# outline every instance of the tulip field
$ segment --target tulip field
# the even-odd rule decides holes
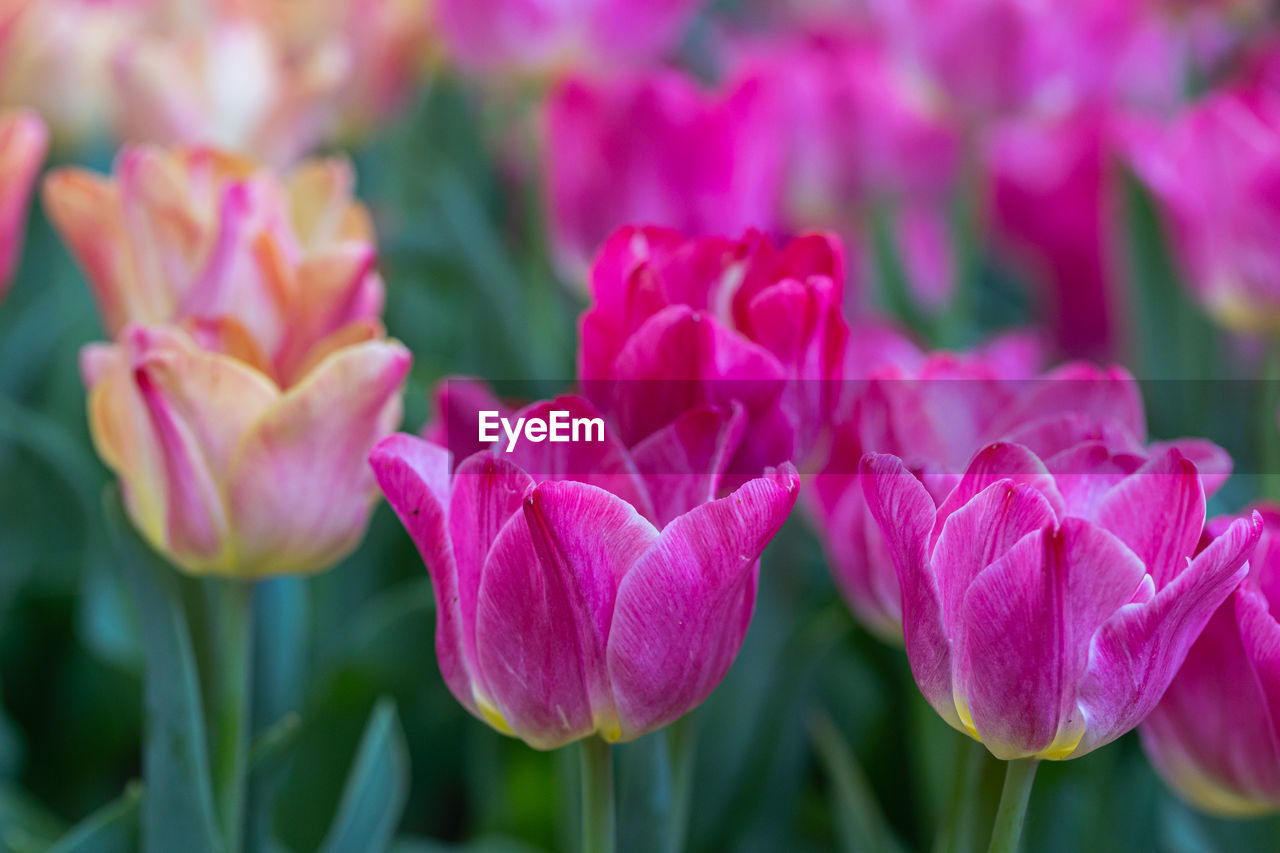
[[[762,851],[1280,851],[1280,9],[1270,0],[722,0],[5,0],[0,3],[0,850],[4,853],[442,853]]]

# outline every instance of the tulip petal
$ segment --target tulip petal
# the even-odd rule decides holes
[[[1185,568],[1188,559],[1196,550],[1206,518],[1204,492],[1195,466],[1176,449],[1170,449],[1151,460],[1136,472],[1122,481],[1102,498],[1096,510],[1096,523],[1115,533],[1144,562],[1158,589],[1163,588]]]
[[[969,586],[982,571],[1000,558],[1026,535],[1056,521],[1052,507],[1042,493],[1030,486],[1003,480],[988,487],[946,519],[931,558],[942,606],[942,619],[949,636],[954,637],[961,623],[962,608]]]
[[[550,593],[564,600],[569,619],[550,628],[563,636],[554,642],[564,644],[563,633],[574,634],[567,646],[575,651],[582,670],[597,731],[612,741],[620,735],[607,669],[606,652],[618,584],[660,534],[629,504],[601,488],[576,482],[540,483],[524,502],[524,513],[543,572],[547,574]],[[498,642],[521,644],[528,638],[508,634]],[[486,644],[491,646],[496,638],[489,638]]]
[[[1153,442],[1146,450],[1153,457],[1158,455],[1171,448],[1177,449],[1185,457],[1193,462],[1199,475],[1207,498],[1216,494],[1229,478],[1233,469],[1233,460],[1227,451],[1213,442],[1204,439],[1190,438],[1181,438],[1165,442]]]
[[[1140,469],[1147,461],[1145,456],[1123,451],[1116,453],[1111,446],[1099,441],[1086,441],[1055,454],[1044,462],[1053,475],[1056,485],[1063,497],[1065,514],[1088,520],[1095,519],[1100,501],[1117,485]]]
[[[1090,639],[1106,619],[1131,600],[1146,575],[1142,563],[1114,536],[1100,527],[1069,517],[1057,529],[1045,528],[1029,534],[974,580],[963,602],[962,628],[958,631],[957,696],[963,698],[977,734],[996,757],[1006,760],[1030,756],[1061,758],[1070,755],[1083,736],[1086,721],[1075,705],[1075,686],[1086,665]]]
[[[1186,659],[1156,707],[1139,728],[1145,751],[1163,779],[1201,809],[1228,816],[1247,816],[1270,810],[1267,792],[1280,792],[1280,752],[1266,712],[1266,701],[1255,679],[1237,621],[1246,580],[1237,593],[1215,612],[1189,650]]]
[[[1029,450],[1021,445],[999,442],[987,446],[973,456],[960,482],[942,502],[938,508],[930,539],[930,550],[934,547],[949,516],[995,482],[1005,480],[1032,485],[1043,493],[1058,517],[1062,515],[1064,503],[1052,476],[1043,462]]]
[[[739,445],[745,424],[745,414],[740,404],[735,403],[729,408],[701,407],[684,412],[673,422],[654,433],[634,447],[631,452],[634,463],[645,483],[652,502],[655,523],[661,528],[678,516],[715,498],[729,462]]]
[[[963,730],[953,699],[951,672],[951,647],[943,624],[940,593],[929,559],[929,532],[935,528],[936,510],[932,499],[924,487],[897,458],[883,454],[867,454],[860,463],[860,475],[867,506],[889,546],[899,578],[904,638],[913,676],[923,695],[944,719],[955,728]]]
[[[594,485],[626,501],[648,518],[653,518],[653,507],[648,493],[629,455],[614,431],[604,427],[596,428],[588,423],[576,441],[569,432],[570,441],[552,442],[550,433],[543,441],[534,442],[525,437],[508,453],[505,436],[499,439],[499,452],[532,476],[536,480],[569,480]],[[517,411],[511,418],[539,419],[550,424],[553,413],[566,413],[565,430],[574,420],[583,419],[604,424],[603,416],[585,400],[578,397],[564,396],[547,401],[540,401]]]
[[[462,461],[455,472],[448,514],[449,527],[457,573],[457,597],[462,623],[464,652],[469,663],[478,661],[476,638],[477,605],[483,570],[490,550],[512,516],[519,512],[523,499],[534,486],[534,479],[509,461],[489,452],[480,452]],[[482,675],[477,665],[473,671],[475,687],[483,700],[489,695]]]
[[[1262,527],[1261,517],[1256,513],[1249,519],[1238,519],[1149,601],[1126,605],[1102,626],[1093,639],[1088,662],[1079,690],[1079,700],[1087,722],[1086,736],[1075,754],[1082,755],[1110,742],[1139,724],[1151,711],[1182,664],[1189,649],[1213,613],[1230,594],[1247,571],[1245,564],[1257,543]]]
[[[1241,584],[1236,601],[1235,614],[1240,637],[1257,686],[1263,699],[1263,703],[1271,728],[1275,775],[1273,782],[1280,781],[1280,622],[1275,613],[1271,612],[1268,600],[1259,586],[1250,579]],[[1280,790],[1274,786],[1271,790]]]
[[[725,498],[698,507],[672,521],[620,583],[608,647],[608,666],[615,694],[623,739],[630,739],[671,722],[703,700],[723,678],[741,646],[754,605],[759,556],[795,506],[800,480],[793,466],[787,465],[770,476],[752,480]]]
[[[410,366],[411,356],[400,343],[379,341],[355,345],[334,354],[288,392],[258,422],[240,445],[230,469],[229,502],[239,546],[237,570],[247,575],[312,572],[332,565],[358,543],[370,513],[374,481],[364,462],[375,443],[393,430],[400,420],[400,388]]]
[[[395,434],[380,441],[370,453],[369,462],[379,486],[419,550],[431,578],[437,606],[436,653],[443,680],[458,701],[474,713],[478,713],[472,692],[470,671],[475,667],[465,650],[457,571],[448,530],[447,510],[449,503],[451,459],[447,449],[407,434]]]
[[[615,416],[623,432],[622,439],[633,445],[675,419],[682,412],[701,405],[729,405],[734,399],[741,401],[749,413],[766,413],[773,407],[782,389],[785,373],[775,357],[763,348],[726,329],[710,317],[683,305],[673,305],[655,314],[626,342],[615,363],[613,390]]]
[[[538,556],[525,513],[516,512],[509,517],[488,550],[477,594],[475,616],[475,642],[480,680],[485,695],[478,697],[484,718],[501,731],[512,733],[537,749],[552,749],[591,733],[595,727],[582,659],[577,648],[577,624],[554,569],[544,568]]]

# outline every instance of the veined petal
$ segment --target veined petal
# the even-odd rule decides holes
[[[952,649],[942,620],[941,598],[929,555],[930,531],[935,528],[936,512],[933,500],[924,487],[895,456],[868,453],[860,463],[860,475],[867,507],[883,534],[897,570],[900,588],[904,638],[913,676],[924,697],[951,726],[964,731],[954,703],[951,674]]]
[[[447,449],[407,434],[396,434],[381,440],[370,453],[369,462],[379,486],[416,545],[430,574],[437,605],[436,653],[443,680],[458,701],[474,714],[480,715],[473,694],[471,673],[475,666],[474,660],[467,657],[463,633],[473,634],[474,613],[465,615],[461,612],[457,570],[449,535],[447,511],[449,505],[451,460]]]
[[[582,671],[596,730],[611,741],[620,735],[606,661],[606,651],[619,583],[659,535],[657,529],[640,515],[632,505],[595,486],[574,482],[540,483],[524,501],[524,513],[543,572],[547,574],[548,594],[559,596],[567,606],[568,620],[547,628],[560,635],[558,641],[575,651]],[[528,637],[513,637],[508,633],[500,642],[521,644]],[[492,645],[496,638],[489,637],[486,642]]]
[[[988,487],[947,518],[932,554],[931,561],[941,600],[943,624],[952,640],[961,624],[962,606],[971,583],[986,568],[1000,558],[1027,534],[1057,522],[1053,510],[1043,493],[1031,486],[1015,484],[1012,480],[1003,480]]]
[[[1255,511],[1251,519],[1238,519],[1149,601],[1124,606],[1100,628],[1093,638],[1088,664],[1079,688],[1079,701],[1087,722],[1086,735],[1076,752],[1079,756],[1108,743],[1138,725],[1151,711],[1182,664],[1189,649],[1216,608],[1223,603],[1248,570],[1245,564],[1261,536],[1262,519]]]
[[[486,696],[481,699],[481,710],[492,725],[518,737],[537,749],[553,749],[592,733],[596,729],[583,663],[579,654],[574,614],[553,570],[542,567],[524,512],[510,515],[487,552],[477,594],[475,625],[475,641],[480,674]]]
[[[1122,481],[1102,498],[1096,510],[1096,522],[1114,533],[1143,560],[1158,589],[1162,588],[1181,572],[1198,544],[1206,517],[1204,492],[1195,466],[1176,449],[1169,449],[1149,461],[1135,473]]]
[[[369,514],[374,483],[365,461],[375,442],[391,433],[400,420],[400,389],[412,358],[400,343],[378,341],[353,346],[334,354],[288,392],[255,424],[237,451],[232,465],[228,497],[238,547],[236,571],[249,576],[314,572],[330,565],[358,544]]]
[[[938,508],[930,539],[930,551],[935,546],[948,517],[954,512],[992,484],[1002,480],[1032,485],[1043,493],[1057,516],[1062,516],[1064,503],[1052,476],[1043,462],[1029,450],[1021,445],[1000,442],[983,447],[971,460],[961,481],[942,502]]]
[[[536,484],[530,476],[511,462],[491,452],[481,451],[463,460],[455,471],[448,512],[449,528],[457,570],[457,596],[463,631],[463,648],[468,660],[478,662],[476,639],[477,605],[483,572],[489,552],[512,516],[520,512],[523,499]],[[478,663],[473,670],[473,686],[477,693],[477,700],[491,702],[485,683],[483,672]]]
[[[635,465],[646,485],[654,510],[654,521],[661,527],[698,505],[714,499],[720,488],[723,475],[741,440],[746,418],[741,405],[735,402],[729,408],[701,407],[688,411],[632,448],[631,454]]]
[[[607,654],[623,739],[631,739],[673,721],[704,700],[719,683],[736,656],[746,632],[754,604],[759,556],[789,515],[798,494],[799,476],[788,464],[774,474],[751,481],[727,497],[695,508],[672,521],[622,580],[617,595]]]
[[[654,512],[650,497],[625,447],[612,428],[603,428],[603,440],[597,440],[592,427],[588,426],[579,440],[552,442],[549,437],[537,443],[524,438],[507,454],[504,437],[500,438],[498,451],[538,480],[569,480],[593,485],[613,494],[635,507],[644,517],[653,518]],[[604,424],[603,416],[581,397],[563,396],[547,401],[539,401],[521,409],[510,417],[514,420],[520,418],[540,419],[549,423],[554,412],[567,412],[568,424],[577,419],[598,420]]]
[[[957,703],[963,702],[978,736],[996,757],[1007,760],[1030,756],[1061,758],[1070,756],[1084,735],[1086,719],[1076,706],[1076,685],[1085,668],[1090,639],[1107,618],[1131,600],[1146,574],[1141,562],[1112,534],[1087,522],[1068,517],[1057,529],[1047,527],[1029,534],[973,581],[963,602],[962,626],[957,633]]]

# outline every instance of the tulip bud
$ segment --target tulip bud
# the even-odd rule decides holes
[[[246,577],[317,571],[331,565],[359,542],[376,493],[363,457],[400,423],[402,385],[411,360],[405,347],[384,338],[380,321],[382,283],[374,268],[374,248],[366,212],[351,200],[351,173],[338,161],[307,162],[282,181],[243,160],[209,149],[164,150],[142,147],[123,151],[113,180],[75,169],[56,172],[45,183],[47,208],[85,271],[114,344],[87,346],[81,356],[93,437],[103,461],[119,476],[129,516],[154,547],[188,572]]]
[[[798,492],[798,476],[790,464],[750,481],[724,499],[701,501],[664,524],[653,519],[655,493],[628,452],[610,440],[605,447],[571,443],[563,453],[534,443],[522,457],[485,449],[464,459],[454,471],[447,449],[406,434],[381,441],[369,458],[379,484],[416,543],[431,575],[438,606],[436,646],[443,679],[461,704],[497,729],[546,750],[596,733],[610,741],[628,741],[671,722],[702,702],[722,679],[741,645],[754,605],[759,556],[790,512]],[[705,481],[699,472],[668,472],[697,484]],[[586,405],[562,399],[556,405]]]
[[[1195,466],[1174,447],[1144,462],[1096,444],[1068,451],[1069,458],[1044,461],[1021,444],[994,444],[976,454],[963,478],[939,506],[897,457],[868,453],[860,466],[867,506],[882,531],[899,575],[905,643],[913,674],[924,696],[948,724],[982,742],[996,757],[1064,759],[1084,755],[1136,727],[1156,705],[1209,618],[1240,582],[1263,525],[1259,514],[1235,522],[1207,548],[1195,555],[1204,523],[1204,492]]]
[[[1257,507],[1266,527],[1250,561],[1249,574],[1233,595],[1214,613],[1158,705],[1139,729],[1145,750],[1159,773],[1173,789],[1202,810],[1225,816],[1244,817],[1280,812],[1280,561],[1280,508],[1269,505]],[[1209,524],[1210,537],[1222,536],[1230,529],[1231,519],[1217,519]]]

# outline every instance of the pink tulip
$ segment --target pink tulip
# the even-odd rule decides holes
[[[379,484],[416,543],[431,574],[438,608],[436,648],[443,679],[461,704],[496,729],[547,750],[596,733],[609,741],[628,741],[670,723],[702,702],[722,679],[742,643],[754,605],[759,556],[793,508],[799,477],[789,464],[750,481],[724,499],[700,501],[665,523],[655,523],[644,504],[653,500],[617,445],[572,444],[561,454],[539,443],[518,462],[499,450],[477,452],[453,469],[448,450],[412,436],[397,435],[380,442],[369,458]],[[553,404],[575,408],[584,404],[562,398]]]
[[[897,46],[900,58],[944,94],[958,111],[976,118],[1029,111],[1054,111],[1090,102],[1170,103],[1177,98],[1183,60],[1179,37],[1171,20],[1155,14],[1141,2],[1115,3],[1108,0],[1082,0],[1066,5],[1043,0],[871,0],[869,7]]]
[[[816,448],[824,425],[840,403],[850,333],[842,314],[844,261],[839,242],[822,233],[798,237],[780,246],[756,231],[735,240],[718,237],[691,239],[668,229],[627,227],[610,236],[591,271],[592,307],[582,316],[578,373],[586,394],[617,422],[623,442],[634,445],[697,406],[741,404],[748,416],[744,442],[729,469],[735,476],[751,477],[764,467],[807,455]]]
[[[28,111],[15,111],[0,114],[0,299],[6,294],[17,268],[26,234],[27,216],[33,184],[43,164],[48,145],[48,132],[44,124],[35,113]]]
[[[785,164],[784,217],[796,229],[839,223],[843,234],[859,234],[874,204],[886,211],[911,288],[920,301],[934,309],[946,301],[954,285],[954,262],[948,201],[959,185],[961,139],[957,124],[923,88],[895,62],[882,37],[846,27],[747,42],[738,51],[733,79],[759,84],[774,117],[773,126],[784,142]]]
[[[352,172],[342,161],[312,161],[280,180],[251,162],[209,149],[166,150],[143,147],[122,151],[114,179],[71,168],[52,173],[45,185],[46,208],[84,270],[114,345],[89,345],[81,355],[92,433],[102,459],[119,476],[131,519],[151,544],[188,572],[247,576],[320,571],[358,543],[376,494],[363,457],[400,423],[400,388],[411,360],[403,345],[385,339],[381,323],[382,283],[374,268],[375,249],[367,212],[351,198]]]
[[[52,172],[44,186],[46,209],[85,272],[109,336],[114,337],[128,324],[183,324],[205,347],[229,353],[261,370],[283,386],[292,385],[325,356],[345,345],[380,337],[383,284],[374,266],[376,251],[367,212],[352,196],[354,178],[348,164],[340,160],[309,160],[281,179],[250,161],[207,148],[159,149],[145,146],[125,149],[118,157],[112,179],[72,167]]]
[[[716,233],[738,233],[749,227],[771,228],[775,218],[779,151],[762,94],[756,85],[746,84],[718,93],[702,92],[690,78],[672,72],[609,82],[593,82],[583,78],[567,78],[552,94],[547,108],[545,164],[549,224],[558,259],[570,274],[580,274],[611,232],[628,222],[669,226],[694,236]]]
[[[337,561],[360,542],[376,491],[363,461],[369,449],[398,425],[401,414],[400,390],[410,364],[410,354],[398,343],[375,339],[351,344],[328,354],[296,384],[284,388],[254,366],[231,355],[205,350],[179,328],[128,326],[114,345],[90,345],[81,353],[91,430],[100,457],[119,476],[127,509],[137,529],[159,551],[189,573],[249,578],[320,571]]]
[[[1035,377],[1040,354],[1025,337],[1011,336],[970,354],[940,353],[871,371],[849,414],[836,424],[834,449],[809,490],[809,509],[824,545],[836,584],[855,615],[872,631],[887,639],[901,637],[903,613],[898,576],[888,542],[868,509],[867,481],[859,472],[859,460],[866,452],[885,452],[900,457],[939,504],[958,486],[973,450],[995,441],[1017,441],[1047,460],[1072,459],[1071,454],[1107,452],[1123,456],[1131,466],[1174,447],[1199,465],[1208,489],[1218,489],[1230,472],[1230,458],[1210,442],[1184,439],[1172,445],[1146,443],[1145,415],[1139,389],[1131,377],[1119,368],[1102,370],[1083,364],[1068,365]]]
[[[642,4],[616,0],[439,0],[436,13],[446,45],[460,64],[475,69],[544,73],[567,67],[609,69],[643,66],[674,48],[686,24],[700,5],[702,0],[659,0]]]
[[[1138,126],[1130,133],[1130,147],[1135,167],[1162,204],[1173,232],[1172,244],[1179,250],[1191,287],[1209,311],[1226,326],[1248,332],[1273,331],[1280,327],[1280,245],[1274,237],[1280,230],[1280,93],[1279,87],[1268,91],[1228,90],[1217,93],[1189,109],[1168,127]]]
[[[1249,576],[1213,615],[1158,705],[1139,729],[1146,752],[1163,778],[1192,804],[1214,814],[1241,817],[1280,812],[1280,564],[1280,509],[1272,505],[1257,507],[1266,527],[1250,561]],[[1230,519],[1217,519],[1209,524],[1205,546],[1230,533]]]
[[[1114,356],[1124,307],[1119,251],[1114,235],[1122,228],[1117,220],[1119,183],[1113,171],[1110,122],[1107,113],[1096,109],[1084,109],[1050,118],[1038,117],[1007,122],[993,128],[985,143],[985,157],[990,173],[990,225],[997,243],[1039,291],[1038,295],[1052,323],[1060,350],[1074,357]]]
[[[1239,583],[1262,528],[1261,516],[1238,520],[1207,548],[1195,554],[1204,524],[1205,497],[1196,466],[1173,447],[1144,459],[1093,441],[1043,459],[1022,444],[996,443],[978,452],[959,483],[939,505],[899,458],[869,453],[860,464],[867,506],[880,528],[899,575],[906,649],[917,686],[946,722],[983,743],[996,757],[1065,759],[1085,755],[1137,726],[1154,708],[1211,615]]]

